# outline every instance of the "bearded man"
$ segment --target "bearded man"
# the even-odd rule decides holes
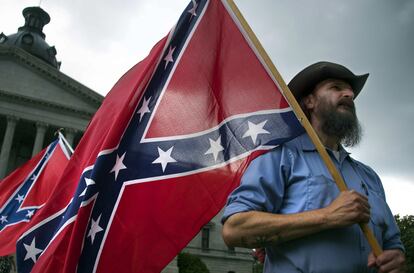
[[[299,103],[345,181],[350,190],[344,192],[340,192],[307,134],[302,135],[253,160],[243,176],[241,184],[229,197],[223,217],[223,238],[230,247],[266,248],[265,272],[317,272],[321,273],[340,272],[346,273],[377,272],[404,272],[405,257],[399,231],[392,214],[385,200],[384,190],[379,177],[371,168],[352,158],[343,146],[354,146],[361,140],[361,129],[355,111],[354,100],[360,92],[366,81],[368,74],[357,76],[344,66],[329,62],[319,62],[309,66],[297,74],[288,85]],[[372,253],[370,247],[359,227],[358,223],[368,223],[384,251],[376,258]]]

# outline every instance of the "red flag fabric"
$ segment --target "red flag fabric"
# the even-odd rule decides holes
[[[33,218],[37,216],[55,188],[70,158],[70,153],[67,149],[61,138],[59,138],[23,165],[14,171],[0,182],[0,256],[4,256],[12,254],[16,252],[16,241],[20,236],[30,225]]]
[[[59,187],[42,212],[44,221],[36,223],[19,239],[17,257],[19,272],[160,272],[174,257],[223,206],[228,194],[237,186],[246,167],[254,157],[304,132],[280,91],[278,84],[268,72],[238,24],[225,1],[192,0],[169,35],[157,44],[146,59],[127,72],[112,89],[95,115],[64,172]],[[73,198],[64,210],[60,210],[60,200],[69,193]],[[70,185],[77,183],[76,191]]]

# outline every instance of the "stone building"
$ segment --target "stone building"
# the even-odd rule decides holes
[[[1,178],[36,154],[54,138],[54,132],[59,128],[63,128],[68,141],[73,145],[78,141],[92,116],[101,104],[103,97],[70,77],[59,71],[60,64],[56,59],[56,49],[46,43],[43,28],[50,20],[49,15],[39,7],[24,8],[25,25],[19,28],[17,33],[9,35],[0,34],[0,141],[1,145],[0,162],[0,178]]]
[[[257,272],[254,267],[251,251],[243,248],[230,248],[226,246],[222,239],[221,233],[222,229],[221,219],[222,211],[217,215],[206,225],[202,229],[181,252],[183,252],[198,256],[207,267],[210,273],[253,273]],[[161,272],[163,273],[178,273],[177,264],[177,260],[175,258],[168,267]]]
[[[60,65],[56,58],[57,53],[55,47],[47,45],[43,28],[50,20],[49,15],[39,7],[30,7],[23,10],[25,21],[24,26],[20,27],[16,33],[9,35],[0,33],[0,179],[6,176],[17,167],[28,160],[56,138],[55,132],[61,128],[70,144],[74,147],[79,140],[89,121],[102,102],[103,97],[70,77],[59,71]],[[15,265],[11,271],[15,272]]]
[[[73,146],[78,142],[91,118],[102,102],[103,97],[97,93],[61,72],[60,65],[56,58],[56,49],[46,43],[43,28],[50,20],[49,15],[39,7],[30,7],[23,10],[25,21],[24,26],[18,28],[18,32],[10,35],[0,33],[0,143],[1,147],[0,158],[0,179],[36,154],[54,139],[56,130],[62,128],[69,143]],[[253,260],[248,250],[240,249],[229,249],[221,239],[220,213],[195,237],[183,251],[199,256],[206,265],[211,273],[245,273],[252,272]],[[178,272],[175,259],[164,272]]]
[[[243,248],[230,248],[226,246],[222,239],[221,233],[222,229],[221,219],[222,213],[221,212],[211,220],[187,246],[183,251],[199,256],[206,265],[210,272],[211,273],[253,273],[253,260],[250,251]]]

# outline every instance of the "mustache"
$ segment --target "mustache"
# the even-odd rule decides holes
[[[354,101],[350,98],[343,98],[338,101],[337,106],[345,106],[354,110],[355,110],[355,106]]]

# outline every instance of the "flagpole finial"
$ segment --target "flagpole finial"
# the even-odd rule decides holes
[[[62,132],[64,131],[64,128],[60,128],[56,130],[54,134],[56,136],[62,140],[66,146],[67,149],[69,150],[70,154],[73,154],[74,151],[71,145],[66,139]]]
[[[60,134],[62,134],[62,133],[64,130],[64,128],[59,128],[54,132],[54,136],[56,136]]]

